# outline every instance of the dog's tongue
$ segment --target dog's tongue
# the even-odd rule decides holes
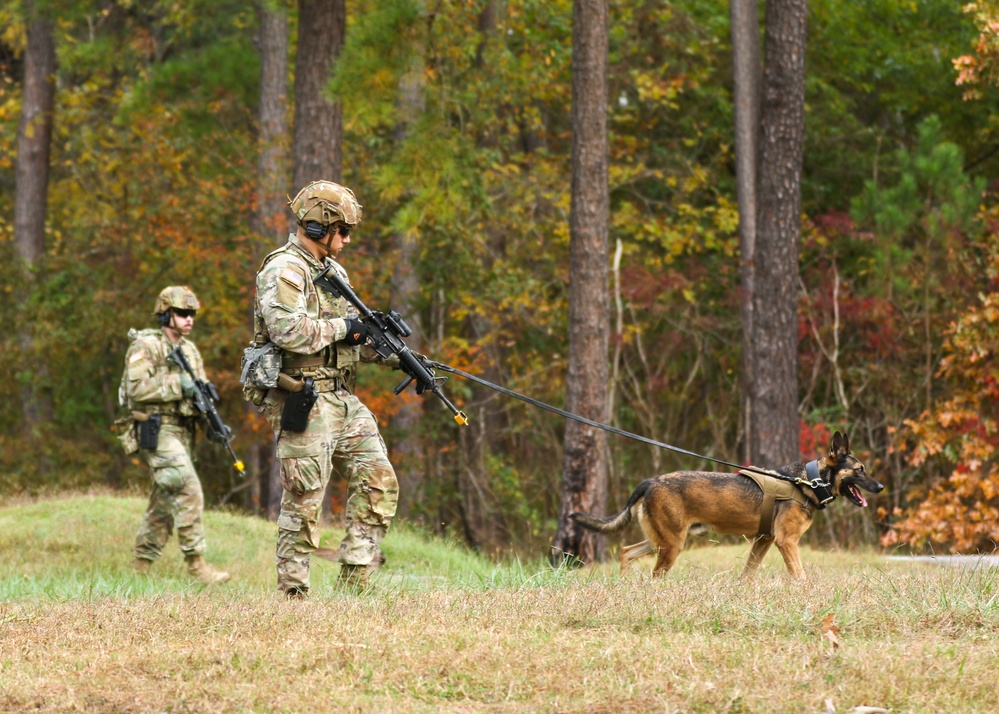
[[[849,487],[853,495],[857,498],[860,503],[861,507],[867,507],[868,504],[857,487],[850,485]]]

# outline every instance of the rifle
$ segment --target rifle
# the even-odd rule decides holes
[[[245,476],[244,470],[245,465],[236,455],[229,442],[234,438],[232,431],[223,422],[214,404],[220,401],[220,397],[213,384],[198,379],[179,344],[168,354],[168,358],[176,363],[191,377],[195,385],[194,404],[196,408],[207,420],[210,439],[214,433],[213,441],[218,441],[224,444],[233,462],[234,467],[241,476]]]
[[[364,323],[368,328],[370,345],[383,359],[397,354],[401,370],[408,376],[393,391],[398,395],[415,381],[417,394],[422,394],[428,390],[434,393],[452,413],[458,425],[468,425],[467,416],[452,403],[442,392],[441,385],[446,381],[447,377],[437,377],[425,359],[412,352],[402,339],[411,335],[412,331],[398,312],[391,310],[386,313],[369,309],[331,266],[324,269],[313,281],[317,286],[335,296],[344,298],[358,310]]]

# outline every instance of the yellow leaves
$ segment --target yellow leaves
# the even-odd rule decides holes
[[[0,9],[0,27],[4,28],[0,34],[0,43],[10,48],[16,57],[22,56],[26,48],[27,42],[26,29],[20,12],[13,12],[9,6]]]
[[[679,106],[676,100],[684,87],[686,81],[684,76],[662,77],[660,70],[652,71],[633,70],[631,73],[640,101],[649,104],[656,105],[670,109],[675,109]]]
[[[945,408],[937,414],[937,420],[940,425],[946,428],[950,428],[970,420],[974,420],[977,416],[974,412],[966,411],[952,410]]]

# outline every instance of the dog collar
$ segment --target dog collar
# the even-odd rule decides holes
[[[830,488],[831,483],[822,481],[817,460],[813,460],[805,464],[807,479],[798,479],[799,483],[809,486],[813,491],[819,503],[818,509],[824,509],[827,504],[834,500],[835,496]]]

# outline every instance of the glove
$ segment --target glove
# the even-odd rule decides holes
[[[347,333],[343,341],[346,345],[353,346],[360,345],[365,343],[369,334],[368,327],[360,320],[356,318],[343,318],[347,327]]]
[[[185,372],[180,373],[180,381],[182,396],[186,398],[193,398],[195,394],[196,389],[194,380]]]
[[[224,434],[220,434],[212,428],[207,428],[207,436],[209,440],[215,443],[228,443],[233,437],[233,432],[231,428],[225,425],[223,425]]]

